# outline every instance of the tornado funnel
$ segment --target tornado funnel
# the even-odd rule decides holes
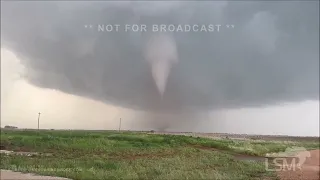
[[[160,60],[151,64],[152,74],[154,81],[161,96],[163,96],[166,86],[169,75],[171,68],[172,65],[170,61],[162,60]]]
[[[157,89],[162,97],[165,91],[168,78],[173,64],[178,62],[177,50],[175,42],[173,38],[168,34],[152,34],[146,43],[145,54],[147,62],[149,62],[151,68],[152,76],[156,85]]]

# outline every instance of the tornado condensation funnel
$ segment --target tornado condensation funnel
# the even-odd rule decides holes
[[[172,64],[171,66],[171,62],[167,61],[159,61],[151,64],[152,71],[152,75],[155,82],[158,90],[161,95],[161,97],[164,93],[166,87],[167,81],[170,71]]]
[[[176,45],[174,40],[170,35],[166,34],[153,34],[148,40],[147,45],[146,43],[145,53],[146,59],[149,63],[151,68],[152,76],[159,92],[162,97],[164,93],[166,88],[168,78],[173,64],[177,62],[178,62]]]

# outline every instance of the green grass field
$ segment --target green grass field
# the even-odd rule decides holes
[[[219,140],[173,135],[161,135],[131,132],[121,132],[107,131],[103,132],[87,131],[47,131],[43,130],[38,133],[37,131],[19,131],[1,130],[1,145],[7,150],[47,153],[51,153],[51,156],[29,156],[7,155],[1,154],[1,169],[17,170],[25,172],[31,172],[42,175],[48,175],[65,177],[73,179],[167,179],[242,179],[246,180],[251,179],[276,179],[276,175],[271,172],[266,172],[264,162],[256,161],[241,161],[234,158],[234,153],[258,156],[263,156],[267,153],[284,151],[287,147],[294,146],[304,147],[308,149],[319,149],[319,141],[294,142],[290,141],[286,142],[254,140],[242,140],[220,139]]]

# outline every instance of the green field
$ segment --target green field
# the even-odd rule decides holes
[[[131,132],[99,131],[47,131],[43,130],[38,133],[37,131],[19,131],[1,130],[1,146],[8,150],[29,152],[50,153],[48,156],[40,155],[30,156],[8,155],[1,154],[1,169],[17,170],[25,172],[31,172],[43,175],[48,175],[65,177],[73,179],[169,179],[241,179],[245,180],[252,179],[277,179],[276,175],[265,170],[264,161],[237,160],[235,154],[249,155],[254,156],[263,156],[267,153],[284,151],[287,147],[296,146],[304,147],[308,149],[319,149],[319,141],[280,141],[244,140],[220,139],[219,140],[173,135],[158,135],[154,134]]]

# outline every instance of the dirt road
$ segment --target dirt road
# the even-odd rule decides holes
[[[44,176],[40,176],[32,174],[28,174],[17,172],[15,172],[7,170],[1,170],[1,180],[45,180],[70,180],[70,179],[59,177]]]
[[[320,172],[320,167],[319,163],[320,159],[319,156],[320,150],[311,150],[313,151],[309,151],[311,156],[309,159],[308,157],[303,165],[302,163],[301,169],[289,171],[280,171],[278,174],[281,180],[319,180],[320,178],[319,174]],[[302,156],[304,155],[302,154],[306,152],[302,152],[298,154]]]

